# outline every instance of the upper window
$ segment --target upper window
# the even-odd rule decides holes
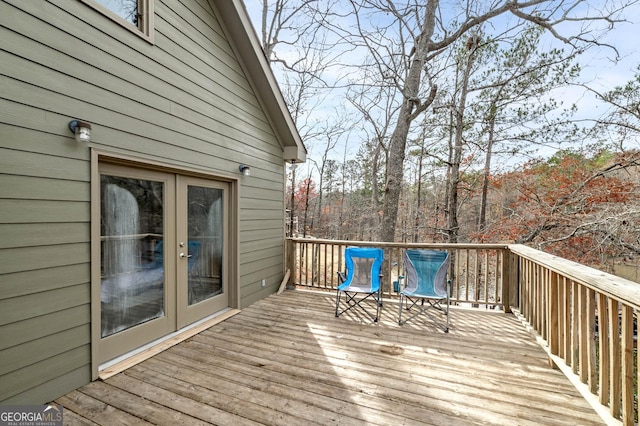
[[[95,0],[129,22],[139,28],[142,20],[140,13],[139,0]]]
[[[153,0],[81,0],[94,7],[98,10],[109,16],[126,27],[133,30],[149,39],[152,38]]]

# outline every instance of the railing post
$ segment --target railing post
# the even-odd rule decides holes
[[[622,358],[622,424],[626,426],[635,425],[634,388],[634,371],[633,354],[634,350],[633,331],[633,308],[627,305],[622,305],[622,312],[621,320]]]
[[[511,313],[511,299],[510,301],[511,293],[511,286],[514,285],[517,278],[514,273],[512,265],[513,260],[511,259],[514,257],[511,252],[507,247],[506,249],[502,250],[502,295],[501,295],[503,307],[505,313]]]
[[[289,279],[287,285],[295,285],[296,281],[297,274],[296,265],[296,251],[297,243],[292,239],[287,239],[287,267],[290,271]]]
[[[610,344],[609,331],[609,318],[607,301],[607,297],[603,294],[599,292],[597,301],[598,321],[598,333],[599,355],[599,378],[598,376],[599,402],[606,406],[609,400],[610,388],[610,350],[608,345]]]
[[[572,280],[570,281],[571,289],[571,361],[572,372],[578,375],[579,361],[579,326],[581,315],[580,317],[579,303],[579,285]]]
[[[559,355],[560,338],[559,328],[560,306],[560,299],[559,276],[556,272],[552,271],[551,274],[548,316],[548,328],[549,326],[548,337],[549,349],[553,355]]]
[[[595,291],[591,289],[587,289],[587,300],[586,305],[587,309],[586,322],[588,337],[586,342],[587,346],[587,359],[588,379],[589,390],[594,394],[596,394],[598,390],[598,379],[596,353],[597,351],[595,337],[596,315],[596,295]]]
[[[607,310],[609,329],[610,342],[609,349],[610,353],[609,357],[610,363],[610,409],[613,417],[618,418],[621,413],[622,390],[621,385],[622,381],[620,372],[621,370],[621,345],[619,307],[618,301],[609,297]]]
[[[571,289],[569,280],[563,276],[562,281],[562,305],[563,315],[562,320],[563,324],[562,331],[563,346],[562,353],[566,365],[571,366],[571,293]]]
[[[509,279],[510,283],[509,290],[511,300],[510,304],[513,306],[517,306],[520,311],[522,311],[521,301],[520,297],[520,293],[522,285],[522,275],[520,269],[520,265],[519,256],[510,251],[509,256]]]
[[[588,383],[588,361],[587,357],[588,351],[588,341],[589,337],[588,332],[587,316],[588,308],[588,295],[586,286],[577,285],[578,294],[578,313],[577,317],[578,327],[578,344],[577,346],[578,350],[579,376],[582,383]]]

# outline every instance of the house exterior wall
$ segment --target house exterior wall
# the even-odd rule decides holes
[[[215,12],[208,0],[153,0],[154,16],[153,44],[79,0],[0,0],[0,404],[18,403],[31,404],[47,402],[91,381],[91,278],[90,249],[92,149],[136,157],[178,168],[196,169],[237,180],[239,196],[239,309],[276,291],[283,274],[283,150]],[[93,124],[91,144],[76,143],[67,125],[74,118]],[[239,178],[238,164],[250,164],[252,176]],[[268,286],[259,285],[264,278]]]

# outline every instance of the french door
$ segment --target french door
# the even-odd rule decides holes
[[[225,221],[228,216],[228,205],[226,184],[192,177],[178,176],[177,217],[178,263],[177,267],[178,277],[183,278],[178,281],[177,303],[178,309],[178,329],[229,306],[229,299],[224,280],[224,266],[228,264],[228,252],[225,245],[228,240],[228,228]]]
[[[228,183],[176,174],[100,163],[100,338],[98,344],[98,362],[103,363],[169,334],[229,306],[227,276],[228,265],[229,193]]]

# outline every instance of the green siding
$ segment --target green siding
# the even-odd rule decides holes
[[[4,149],[0,148],[0,169],[8,175],[15,174],[53,178],[72,180],[81,180],[86,176],[87,161],[58,157],[26,151],[21,151],[10,149]],[[24,153],[28,152],[28,156]]]
[[[90,189],[88,184],[84,182],[80,182],[64,181],[62,185],[60,181],[49,178],[0,174],[0,199],[11,199],[48,200],[71,201],[77,202],[82,201],[88,202]]]
[[[53,377],[45,377],[49,380],[42,380],[42,375],[38,376],[34,374],[32,382],[33,387],[22,390],[6,400],[6,404],[22,404],[26,401],[51,401],[51,395],[64,395],[78,388],[78,383],[88,383],[91,379],[90,365],[84,365],[74,370],[65,371],[61,371]],[[81,360],[85,357],[85,352],[79,352],[78,354]],[[69,420],[65,413],[65,421]],[[68,424],[74,424],[72,420]],[[47,364],[52,364],[52,361]],[[39,371],[34,373],[40,373]]]
[[[11,323],[21,321],[80,306],[89,302],[89,285],[84,283],[80,285],[69,286],[7,299],[0,300],[0,325],[11,324]]]
[[[237,175],[240,162],[252,166],[252,177],[240,179],[240,264],[241,308],[275,291],[283,275],[283,173],[282,150],[268,119],[207,0],[155,0],[155,41],[152,45],[78,0],[0,0],[0,403],[45,403],[91,380],[90,349],[90,147],[75,142],[67,126],[70,119],[79,118],[93,123],[91,146],[145,157],[177,166],[195,167],[224,175]],[[262,279],[268,280],[265,289],[259,285]]]
[[[49,401],[52,395],[62,395],[82,384],[90,382],[90,368],[88,364],[90,357],[90,347],[86,344],[80,347],[72,348],[65,352],[54,355],[44,360],[1,376],[2,384],[0,388],[0,399],[5,404],[24,404],[31,400],[32,405],[40,401]],[[65,383],[64,378],[70,373],[80,369],[85,372],[79,376],[84,380],[71,384]],[[40,396],[41,392],[38,388],[43,385],[49,386],[52,392]],[[56,383],[61,387],[57,390]]]
[[[0,249],[9,248],[40,246],[56,244],[64,244],[88,242],[89,228],[89,223],[58,223],[55,228],[47,223],[20,223],[18,224],[0,224],[0,235],[2,235],[2,239],[0,239]]]
[[[88,283],[90,280],[90,272],[88,263],[79,263],[50,268],[38,269],[6,274],[2,275],[1,293],[2,299],[7,299],[45,291],[54,290],[66,287]],[[4,318],[1,314],[0,318]]]
[[[88,203],[84,202],[57,201],[49,200],[35,200],[5,199],[0,201],[0,223],[11,223],[56,222],[67,222],[88,221],[90,216]]]
[[[62,331],[19,345],[3,350],[4,363],[0,366],[0,376],[7,373],[30,366],[47,358],[60,353],[68,352],[66,348],[86,345],[90,343],[90,336],[88,328],[83,326],[80,326]]]
[[[16,322],[0,327],[0,349],[4,349],[11,346],[15,346],[30,342],[57,333],[61,330],[66,330],[87,323],[90,317],[89,305],[82,305],[76,307]]]

